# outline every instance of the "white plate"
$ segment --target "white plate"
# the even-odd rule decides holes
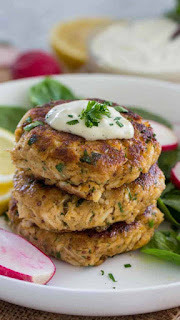
[[[33,284],[0,276],[0,299],[23,306],[46,311],[78,315],[97,315],[106,316],[121,315],[151,312],[179,306],[180,302],[180,276],[179,267],[138,252],[134,252],[120,255],[108,260],[102,265],[97,267],[85,268],[74,267],[63,262],[59,262],[55,260],[57,271],[54,277],[46,286]],[[82,75],[67,75],[55,77],[72,88],[78,95],[88,97],[98,97],[116,101],[122,104],[131,104],[141,106],[164,116],[171,121],[177,122],[180,118],[180,86],[154,80],[116,76],[112,75]],[[27,105],[28,88],[39,81],[38,77],[35,79],[30,79],[11,82],[0,85],[0,104],[16,104]],[[117,281],[116,283],[112,282],[108,277],[108,273],[112,273]],[[124,268],[125,263],[129,263],[133,266],[130,268]],[[105,274],[102,276],[100,270],[104,270]],[[1,227],[3,222],[1,218]]]

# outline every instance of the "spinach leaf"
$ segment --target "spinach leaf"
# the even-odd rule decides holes
[[[15,131],[17,125],[23,116],[27,111],[27,109],[21,107],[15,106],[0,106],[0,127],[1,127],[10,131],[13,132]]]
[[[149,243],[141,249],[141,252],[149,254],[157,257],[164,260],[180,265],[180,244],[178,240],[177,239],[177,233],[173,231],[157,231]]]
[[[166,194],[164,198],[163,199],[164,204],[172,208],[180,213],[180,195],[180,190],[176,190],[172,191]],[[179,213],[179,218],[180,216],[180,215]]]
[[[170,173],[172,168],[176,163],[176,162],[180,161],[180,147],[177,149],[172,151],[168,151],[162,152],[158,161],[159,166],[161,170],[162,170],[166,177],[166,179],[170,179]]]
[[[170,213],[170,211],[167,206],[166,206],[161,198],[159,198],[157,202],[158,208],[164,213],[165,219],[172,223],[174,225],[178,227],[180,227],[180,223],[178,222],[174,216],[176,214],[173,214],[172,209]]]
[[[170,128],[172,128],[173,127],[171,123],[166,119],[156,114],[150,112],[141,108],[137,107],[126,106],[129,107],[127,108],[138,114],[143,118],[149,120],[153,120],[165,125],[166,126]]]
[[[180,227],[180,190],[176,189],[176,188],[172,183],[168,183],[165,190],[163,192],[160,199],[158,199],[158,206],[163,213],[165,214],[165,218],[172,223],[172,224],[177,226]]]
[[[59,82],[47,76],[44,80],[30,88],[30,100],[32,105],[35,106],[44,104],[49,102],[53,100],[61,100],[59,99],[66,100],[71,100],[78,99],[71,90]]]

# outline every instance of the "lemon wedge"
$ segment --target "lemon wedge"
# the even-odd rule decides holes
[[[98,28],[103,27],[109,24],[110,20],[107,18],[88,18],[86,19],[79,19],[61,24],[56,25],[53,29],[50,37],[51,45],[60,60],[66,64],[70,69],[74,70],[80,67],[87,62],[88,56],[87,43],[91,34]]]
[[[0,214],[4,212],[7,209],[10,196],[13,185],[12,181],[15,168],[12,163],[9,151],[13,149],[15,138],[14,140],[14,135],[10,132],[6,130],[0,128]]]

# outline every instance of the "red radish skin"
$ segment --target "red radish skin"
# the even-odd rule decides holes
[[[23,53],[19,55],[12,66],[12,75],[13,79],[16,79],[30,77],[44,75],[50,75],[63,73],[58,63],[55,58],[48,53],[38,50],[32,50]]]
[[[56,269],[55,265],[50,258],[37,248],[22,237],[7,231],[3,229],[0,229],[0,275],[6,276],[12,278],[40,284],[45,284],[51,280],[55,273]]]
[[[159,143],[161,144],[162,150],[163,151],[169,151],[177,149],[178,145],[178,139],[174,132],[169,128],[165,126],[164,125],[152,120],[148,120],[152,128],[154,133],[156,134],[156,138]]]
[[[180,161],[178,162],[177,162],[175,166],[174,167],[173,169],[172,167],[170,178],[172,183],[179,189],[180,189]]]

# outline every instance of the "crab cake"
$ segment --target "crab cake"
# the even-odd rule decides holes
[[[113,188],[118,188],[124,184],[129,183],[139,177],[140,173],[147,173],[152,165],[157,161],[161,151],[161,147],[155,138],[151,127],[148,122],[143,122],[141,117],[130,111],[122,115],[131,122],[134,128],[134,137],[131,139],[119,139],[88,141],[79,136],[52,129],[45,121],[45,117],[51,108],[62,103],[67,102],[61,100],[29,110],[20,122],[15,132],[17,144],[12,152],[12,158],[16,167],[25,171],[26,175],[33,175],[38,179],[44,178],[46,184],[54,184],[69,193],[74,194],[81,198],[98,202],[105,190],[110,190]],[[30,131],[25,131],[24,128],[30,121],[32,125]],[[38,121],[39,126],[34,127],[34,121]],[[102,103],[102,100],[92,99]]]
[[[68,194],[56,187],[44,185],[43,183],[25,175],[23,171],[17,171],[14,180],[14,185],[13,196],[17,201],[17,206],[20,219],[28,220],[35,224],[40,228],[51,231],[59,232],[60,231],[80,231],[84,229],[95,228],[99,231],[118,221],[125,221],[129,223],[133,222],[137,215],[143,212],[147,206],[153,203],[153,200],[157,200],[160,196],[165,186],[164,181],[164,175],[155,163],[151,168],[149,172],[145,174],[141,174],[139,178],[127,185],[126,184],[116,189],[110,190],[106,190],[98,203],[80,198],[74,195]]]
[[[41,229],[30,222],[18,218],[18,213],[16,205],[16,201],[12,198],[8,214],[11,222],[11,226],[14,231],[27,239],[47,254],[77,266],[90,266],[99,265],[105,261],[107,257],[111,257],[117,254],[128,251],[137,249],[148,243],[153,235],[155,230],[163,220],[163,214],[153,205],[148,207],[143,214],[138,216],[132,224],[127,224],[124,222],[117,222],[110,226],[107,230],[100,232],[95,231],[94,229],[78,232],[58,233],[46,231]]]

